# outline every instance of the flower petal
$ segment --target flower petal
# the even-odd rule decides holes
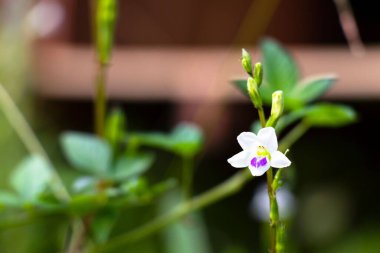
[[[243,150],[252,149],[253,149],[259,145],[259,141],[257,136],[254,133],[250,132],[242,132],[237,138],[238,142],[242,148]]]
[[[268,149],[268,151],[272,153],[273,152],[277,150],[278,146],[277,137],[275,131],[275,129],[271,127],[267,127],[259,130],[257,137],[262,144],[264,145],[264,147]]]
[[[276,151],[271,154],[271,158],[270,165],[275,168],[282,168],[287,167],[291,165],[291,161],[282,153],[280,151]]]
[[[264,174],[270,167],[270,165],[268,162],[265,166],[261,166],[257,168],[251,165],[249,165],[249,167],[250,171],[253,176],[260,176]]]
[[[248,166],[250,163],[250,161],[249,156],[250,156],[249,152],[243,150],[239,153],[235,155],[227,160],[233,167],[237,168],[241,168],[248,167]]]

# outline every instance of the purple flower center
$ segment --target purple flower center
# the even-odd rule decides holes
[[[268,162],[266,157],[261,157],[263,158],[258,157],[254,157],[251,161],[251,165],[256,168],[262,167],[266,165],[267,165]]]

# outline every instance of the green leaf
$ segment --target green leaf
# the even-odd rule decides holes
[[[11,177],[11,183],[14,188],[18,193],[24,200],[32,201],[37,199],[41,193],[45,191],[52,177],[51,171],[52,169],[49,165],[44,158],[38,155],[32,155],[23,160],[18,166],[14,172]]]
[[[355,111],[351,107],[343,105],[326,103],[321,103],[313,106],[308,110],[306,115],[304,119],[306,123],[312,126],[325,127],[340,127],[355,122],[357,119],[357,115]]]
[[[126,124],[126,120],[122,110],[121,110],[117,108],[111,111],[106,120],[105,132],[105,136],[106,138],[113,147],[115,147],[120,141],[123,137]]]
[[[16,195],[12,193],[1,191],[0,194],[0,209],[3,208],[16,207],[20,207],[22,204],[22,199],[21,199]]]
[[[296,88],[288,95],[294,99],[299,100],[303,103],[307,103],[319,98],[320,97],[328,90],[337,79],[337,77],[333,75],[327,75],[325,76],[311,77],[300,82],[300,84],[296,86]]]
[[[66,132],[61,137],[61,144],[65,155],[68,160],[72,166],[80,170],[93,173],[100,175],[106,175],[107,171],[110,166],[112,155],[111,148],[107,142],[93,135],[83,133],[73,132]]]
[[[282,116],[277,123],[276,127],[276,133],[279,134],[287,127],[292,124],[301,119],[304,118],[310,109],[310,107],[303,107],[305,108],[298,109]]]
[[[291,91],[298,81],[299,77],[299,73],[298,68],[295,62],[288,52],[283,48],[276,41],[269,39],[265,39],[261,44],[261,49],[263,57],[264,74],[264,78],[271,89],[272,92],[276,90],[283,90],[286,95]]]
[[[193,156],[201,150],[203,143],[203,135],[200,129],[196,125],[188,123],[181,123],[175,127],[172,132],[168,134],[156,132],[150,133],[138,133],[132,134],[128,137],[133,139],[141,144],[148,146],[159,148],[172,152],[181,156]]]
[[[146,171],[152,166],[154,159],[154,155],[152,154],[142,154],[138,155],[127,155],[120,158],[117,162],[114,170],[114,174],[113,177],[118,180],[124,180],[130,177],[134,176],[138,176],[145,172]]]
[[[101,243],[99,244],[105,243],[108,239],[111,233],[113,227],[116,222],[116,221],[119,216],[119,211],[113,209],[107,208],[108,209],[103,209],[96,213],[91,223],[91,233],[96,243]]]
[[[185,156],[192,156],[200,151],[203,143],[203,135],[200,129],[196,125],[188,123],[181,123],[175,127],[171,134],[171,137],[173,141],[173,147],[176,152]]]

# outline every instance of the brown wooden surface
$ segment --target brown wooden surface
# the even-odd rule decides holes
[[[231,49],[226,47],[180,48],[126,47],[115,50],[109,74],[109,80],[108,93],[111,98],[120,99],[136,100],[201,101],[209,100],[214,101],[242,100],[242,96],[228,82],[234,77],[245,77],[240,65],[240,49]],[[326,95],[331,98],[370,99],[380,98],[380,47],[369,47],[366,55],[360,58],[353,57],[345,47],[290,47],[290,51],[294,54],[301,67],[304,76],[328,73],[336,74],[340,79],[337,83]],[[89,99],[93,93],[93,85],[96,68],[95,58],[92,47],[74,47],[68,44],[50,43],[36,44],[34,51],[35,88],[40,95],[54,99]],[[254,55],[257,60],[259,55]]]

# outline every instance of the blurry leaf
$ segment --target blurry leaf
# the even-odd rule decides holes
[[[93,238],[95,242],[100,244],[105,243],[108,239],[111,233],[113,227],[120,213],[116,210],[107,208],[108,209],[103,209],[96,213],[91,223],[91,231]]]
[[[311,126],[326,127],[339,127],[355,122],[357,118],[356,112],[350,107],[343,105],[332,104],[326,103],[321,103],[313,106],[307,111],[307,114],[304,119],[306,123]]]
[[[73,132],[66,132],[61,137],[61,144],[65,155],[68,160],[72,166],[76,168],[87,172],[91,172],[95,173],[99,175],[106,175],[107,170],[110,166],[111,158],[111,148],[107,142],[93,135],[83,133]]]
[[[126,120],[122,111],[123,110],[117,109],[115,109],[111,111],[106,120],[105,135],[106,138],[114,148],[117,144],[122,138],[124,134],[125,124],[126,126]]]
[[[40,156],[36,155],[32,155],[23,160],[21,163],[15,170],[11,177],[11,183],[14,188],[23,199],[28,200],[36,200],[39,195],[46,189],[52,177],[51,170],[52,169],[45,159]]]
[[[324,94],[331,86],[337,79],[336,76],[332,75],[327,75],[325,76],[321,76],[309,78],[305,80],[301,81],[301,83],[295,87],[295,89],[288,95],[291,97],[303,103],[307,103],[312,101],[318,98]]]
[[[200,129],[196,125],[188,123],[181,123],[175,127],[171,134],[171,138],[173,139],[174,145],[174,149],[179,153],[185,156],[192,156],[199,152],[202,146],[203,142],[203,135]]]
[[[117,161],[116,166],[114,170],[114,175],[113,177],[119,180],[123,180],[129,177],[135,176],[139,176],[140,175],[146,171],[152,166],[154,159],[154,155],[152,154],[141,154],[139,155],[131,155],[123,156]]]
[[[212,252],[211,247],[207,234],[206,227],[201,216],[200,212],[196,212],[190,214],[177,222],[166,227],[163,231],[165,253],[195,253],[193,252],[202,253],[208,253]],[[160,215],[166,214],[170,210],[179,203],[181,202],[181,193],[177,190],[178,191],[173,190],[173,191],[167,193],[164,197],[160,203],[159,209]]]
[[[6,192],[1,191],[0,194],[0,208],[2,208],[7,207],[5,208],[14,207],[18,207],[22,205],[22,200],[16,195],[12,193]]]
[[[310,107],[306,107],[288,113],[280,117],[280,118],[275,128],[276,128],[276,133],[279,134],[287,127],[292,124],[301,119],[307,114]]]
[[[265,39],[261,44],[261,49],[263,57],[264,74],[264,78],[271,89],[272,92],[276,90],[283,90],[285,94],[292,90],[296,83],[298,82],[299,76],[298,68],[295,62],[288,52],[283,48],[276,41],[269,39]]]
[[[193,156],[200,151],[203,144],[203,135],[200,129],[196,125],[188,123],[181,123],[175,127],[170,134],[158,133],[159,132],[151,133],[137,133],[130,137],[142,144],[154,147],[163,149],[177,154],[183,156]]]
[[[260,129],[262,128],[261,124],[259,120],[257,120],[252,123],[250,128],[253,133],[257,134]]]
[[[147,181],[143,178],[132,178],[132,179],[121,185],[121,187],[125,193],[132,194],[137,196],[145,193],[149,190]]]

